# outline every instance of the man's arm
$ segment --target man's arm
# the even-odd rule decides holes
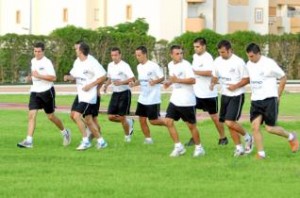
[[[233,91],[239,88],[243,87],[249,83],[250,82],[249,77],[245,78],[242,78],[241,81],[235,84],[229,84],[228,86],[228,90]]]
[[[194,74],[201,76],[211,77],[212,75],[212,71],[199,71],[193,70]]]
[[[285,76],[283,76],[283,77],[279,79],[278,95],[279,99],[280,98],[283,92],[287,81],[287,77]]]
[[[164,81],[164,77],[154,80],[150,80],[149,83],[151,86],[155,86],[153,85],[158,84]]]
[[[195,78],[186,78],[182,79],[178,78],[175,76],[170,76],[169,79],[170,82],[173,83],[189,84],[195,84],[196,80],[195,82]]]
[[[64,75],[64,81],[69,81],[74,82],[75,80],[75,78],[71,75]]]
[[[56,76],[52,75],[44,75],[40,74],[36,71],[32,71],[32,76],[39,79],[48,81],[52,82],[56,81]]]
[[[84,86],[82,89],[84,91],[88,91],[92,88],[101,84],[106,80],[106,75],[102,76],[98,78],[93,82]]]

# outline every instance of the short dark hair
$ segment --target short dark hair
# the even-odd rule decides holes
[[[84,42],[83,40],[79,40],[75,42],[75,45],[79,45]]]
[[[38,42],[33,45],[35,49],[36,48],[41,48],[42,51],[46,50],[45,49],[45,47],[44,43],[40,42]]]
[[[231,43],[227,40],[222,40],[217,44],[217,48],[220,49],[223,47],[224,47],[228,50],[232,48]]]
[[[112,48],[111,48],[110,52],[117,51],[118,51],[119,54],[121,54],[121,51],[119,47],[114,47]]]
[[[253,52],[255,54],[260,54],[261,51],[259,46],[255,43],[251,43],[247,46],[246,51],[248,53]]]
[[[142,52],[142,54],[147,54],[148,52],[147,48],[144,46],[140,46],[136,48],[136,52],[138,50]]]
[[[193,40],[195,41],[192,43],[198,43],[203,46],[206,46],[206,39],[202,37],[199,37]]]
[[[83,42],[81,42],[79,46],[79,51],[81,51],[85,56],[89,56],[88,55],[90,51],[90,49],[89,45]]]
[[[174,49],[184,49],[179,45],[172,45],[170,48],[170,53],[172,53]]]

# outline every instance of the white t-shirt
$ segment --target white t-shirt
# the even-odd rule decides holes
[[[153,86],[151,86],[148,81],[160,79],[164,76],[162,71],[158,64],[155,63],[149,60],[144,64],[139,64],[137,67],[138,75],[138,79],[140,83],[141,92],[139,96],[138,102],[142,104],[147,105],[157,104],[161,103],[161,97],[160,99],[161,93],[161,86],[160,84],[156,84]]]
[[[76,80],[77,89],[79,102],[85,102],[91,104],[96,104],[97,94],[97,85],[92,88],[88,91],[83,91],[82,88],[88,84],[89,84],[95,81],[99,78],[106,75],[106,72],[100,63],[93,57],[89,55],[87,59],[83,61],[79,60],[81,59],[76,59],[74,63],[73,67],[70,73]]]
[[[107,77],[111,79],[113,92],[122,92],[129,89],[129,85],[123,85],[115,86],[113,83],[113,81],[118,80],[123,81],[134,77],[134,75],[130,67],[127,63],[122,60],[117,64],[116,64],[113,62],[109,63],[108,66]]]
[[[181,107],[190,106],[195,106],[196,104],[196,100],[195,95],[193,89],[193,85],[191,84],[173,83],[172,86],[172,92],[170,100],[170,102],[177,106],[183,106]],[[175,76],[178,78],[184,79],[189,78],[195,78],[191,65],[188,61],[184,60],[183,60],[175,65],[173,61],[172,61],[168,64],[169,76]]]
[[[267,98],[274,97],[278,97],[278,94],[277,79],[279,79],[286,75],[285,74],[284,72],[278,65],[275,61],[267,57],[263,56],[261,56],[258,62],[254,63],[250,61],[247,62],[246,67],[249,74],[250,79],[250,83],[252,92],[251,96],[251,100],[255,101],[258,100],[263,100]]]
[[[195,74],[196,82],[193,87],[194,89],[195,95],[199,98],[212,98],[217,97],[218,93],[216,85],[213,90],[210,90],[210,86],[212,77],[207,76],[203,76]],[[213,58],[208,52],[204,52],[204,53],[200,55],[196,54],[193,55],[193,58],[192,67],[194,71],[212,71],[213,67]]]
[[[233,53],[229,59],[224,59],[220,56],[215,59],[214,64],[213,76],[218,78],[220,84],[222,88],[221,91],[222,95],[231,96],[237,96],[242,94],[245,92],[245,88],[243,87],[237,89],[233,91],[231,91],[227,89],[228,85],[233,84],[235,84],[239,82],[244,78],[248,78],[248,72],[246,71],[245,62],[239,57],[234,54]]]
[[[44,75],[49,75],[56,76],[56,74],[52,63],[48,58],[44,56],[44,57],[39,60],[38,60],[35,58],[34,57],[31,61],[31,71],[37,71],[39,74]],[[32,76],[32,83],[33,83],[31,87],[30,92],[43,92],[48,90],[52,87],[54,83],[51,81],[43,80]]]

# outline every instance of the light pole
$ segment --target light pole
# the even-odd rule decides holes
[[[32,34],[32,0],[29,0],[29,34]]]

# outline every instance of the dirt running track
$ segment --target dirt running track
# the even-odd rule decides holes
[[[1,94],[29,94],[30,85],[24,85],[6,86],[2,85],[1,87],[0,85],[0,96],[1,98]],[[55,88],[57,95],[75,95],[76,93],[76,89],[75,85],[71,84],[65,84],[63,85],[55,85]],[[28,104],[8,103],[0,103],[0,109],[25,110],[29,109],[28,108]],[[285,91],[287,92],[296,93],[300,93],[300,84],[287,84],[286,87]],[[279,116],[279,120],[282,121],[300,121],[300,116]],[[58,106],[56,110],[58,112],[70,113],[70,106]],[[207,113],[203,112],[198,112],[197,115],[197,119],[200,120],[209,119],[209,117]],[[241,117],[241,121],[249,121],[249,115],[244,113]],[[135,87],[132,91],[134,93],[138,93],[139,91],[139,87]],[[100,109],[100,114],[106,114],[106,110],[102,109]],[[163,90],[163,92],[170,92],[170,90]],[[247,90],[249,90],[249,87],[247,87]]]

